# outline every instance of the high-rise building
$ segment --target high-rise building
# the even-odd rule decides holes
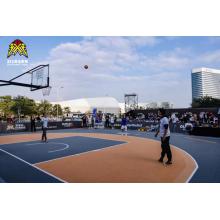
[[[217,98],[220,99],[220,70],[207,68],[194,68],[196,69],[192,69],[191,75],[192,89],[192,99],[199,98],[206,96],[209,96],[213,98]]]

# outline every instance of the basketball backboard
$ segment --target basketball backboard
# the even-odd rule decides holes
[[[39,65],[17,76],[9,80],[0,80],[0,86],[7,86],[12,85],[25,87],[29,87],[31,91],[35,91],[40,89],[44,89],[45,88],[50,87],[49,65],[50,64],[45,64],[47,65]],[[25,75],[30,79],[29,83],[25,83],[21,82],[21,78]],[[20,81],[16,81],[19,79],[20,79]]]

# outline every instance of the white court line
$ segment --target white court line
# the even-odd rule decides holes
[[[173,145],[171,146],[173,147],[180,150],[188,155],[194,162],[196,167],[193,171],[189,177],[186,181],[186,183],[189,183],[192,178],[196,172],[199,168],[198,164],[194,157],[184,150],[180,148]],[[157,140],[155,140],[151,138],[143,137],[144,136],[138,138],[148,139],[156,141],[160,142]],[[182,136],[185,138],[189,138],[188,139],[191,137],[184,137],[185,136],[181,134],[179,135],[179,134],[176,136]],[[204,140],[199,139],[198,140],[202,141]],[[205,140],[205,141],[210,142],[212,141],[209,141]],[[139,136],[140,136],[140,134],[136,134]],[[195,139],[196,138],[192,138],[190,139]],[[217,142],[213,142],[211,143],[215,143]]]
[[[26,146],[38,145],[43,144],[41,145],[46,145],[48,143],[43,142],[45,143],[34,143],[26,144]],[[24,143],[25,143],[25,142],[24,141]]]
[[[65,183],[67,182],[62,179],[56,176],[55,176],[52,174],[44,170],[43,170],[36,166],[24,160],[19,157],[8,152],[0,148],[0,151],[4,152],[4,153],[9,155],[15,158],[16,159],[17,159],[22,162],[23,162],[28,165],[48,175],[64,183]]]
[[[196,167],[186,181],[186,183],[189,183],[192,178],[198,169],[199,167],[197,162],[194,157],[191,157],[193,156],[189,154],[189,153],[182,149],[173,145],[170,145],[173,147],[180,150],[181,151],[182,151],[188,155],[194,162],[196,166]]]
[[[48,151],[48,153],[50,153],[62,151],[68,149],[70,146],[69,145],[65,143],[53,142],[48,142],[51,144],[58,144],[66,146],[65,147],[60,149]],[[42,145],[47,144],[49,143],[32,143],[31,144],[27,144],[25,145],[29,146],[37,145],[44,144]]]
[[[196,167],[190,176],[187,180],[186,182],[188,183],[192,178],[198,169],[199,167],[197,162],[193,156],[191,155],[186,151],[176,146],[172,145],[172,147],[173,147],[180,150],[188,155],[194,162]],[[160,143],[160,141],[156,140],[155,139],[143,136],[141,137],[139,136],[138,138],[144,139],[147,140],[145,139],[156,141]],[[182,136],[183,136],[185,135],[179,134]],[[132,135],[128,137],[133,137]],[[113,135],[115,134],[111,134],[109,135]],[[126,143],[130,143],[129,141]],[[104,133],[107,134],[108,136],[108,133]],[[118,132],[116,135],[119,134]],[[96,138],[95,136],[94,138]]]
[[[120,132],[116,133],[123,136],[131,135],[129,134],[131,133],[124,132],[126,133]],[[113,135],[114,135],[114,134],[113,133]]]
[[[65,146],[65,147],[60,149],[49,151],[47,152],[50,153],[57,152],[65,150],[69,148],[70,146],[68,144],[62,143],[57,143],[55,144],[60,144]]]
[[[189,177],[186,181],[187,184],[192,178],[198,169],[199,167],[197,162],[194,157],[184,150],[176,146],[170,145],[173,147],[180,150],[189,156],[194,162],[196,167],[193,171]],[[145,139],[156,141],[160,143],[160,141],[150,138],[143,137],[138,137],[138,138],[143,139],[147,140]]]
[[[186,137],[184,137],[185,139],[194,140],[202,142],[213,143],[213,144],[217,144],[217,142],[207,140],[198,138]]]

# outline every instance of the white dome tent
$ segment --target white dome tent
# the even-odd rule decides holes
[[[118,115],[120,112],[120,108],[119,103],[115,98],[111,97],[98,97],[94,98],[87,98],[71,100],[58,102],[53,102],[53,104],[59,104],[63,107],[70,107],[71,112],[74,113],[78,112],[82,113],[91,112],[92,114],[93,109],[96,108],[98,113],[98,111],[100,111],[104,113],[108,113]]]

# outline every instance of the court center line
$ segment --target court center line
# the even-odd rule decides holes
[[[41,168],[38,167],[33,164],[30,163],[24,160],[19,157],[4,150],[0,148],[0,152],[1,151],[6,154],[7,154],[20,161],[40,171],[60,181],[64,183],[66,183],[66,181],[46,171],[41,169]]]

